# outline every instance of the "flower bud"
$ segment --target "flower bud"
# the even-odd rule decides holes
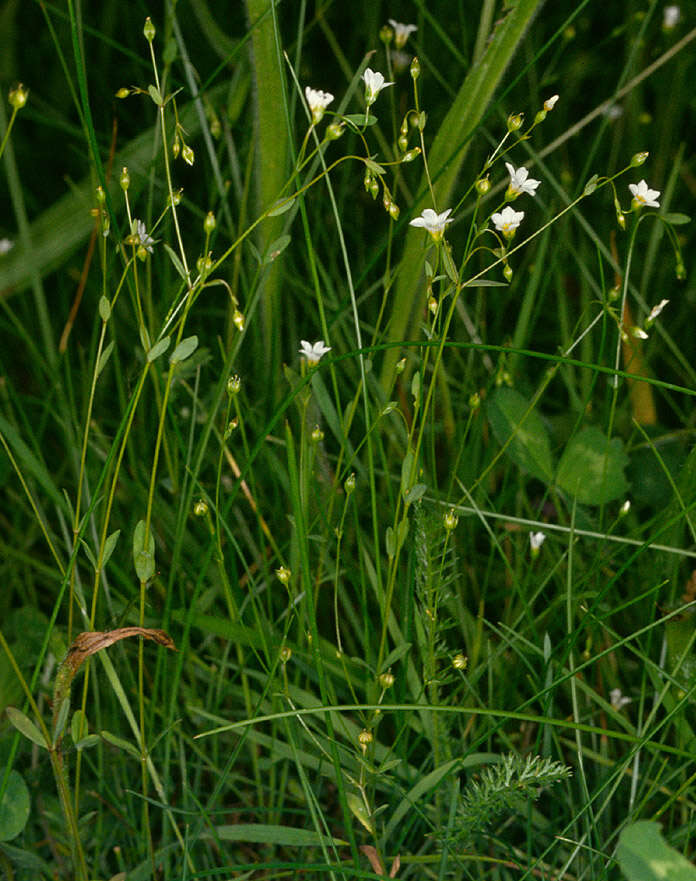
[[[380,39],[387,48],[392,42],[394,36],[394,32],[392,28],[386,25],[380,29],[379,36]]]
[[[438,311],[439,305],[437,299],[431,295],[428,300],[428,308],[432,315],[436,316]]]
[[[617,222],[621,230],[623,231],[626,229],[626,225],[625,216],[622,211],[617,211]]]
[[[358,735],[358,740],[360,744],[362,751],[365,752],[368,746],[373,740],[373,736],[371,732],[365,729]]]
[[[400,134],[400,135],[397,141],[397,145],[400,152],[404,153],[408,148],[408,138],[406,134]]]
[[[175,207],[179,205],[182,197],[183,189],[178,190],[173,192],[172,196],[168,200],[169,204]]]
[[[394,683],[394,676],[390,671],[382,673],[379,677],[379,683],[382,688],[386,690],[391,687]]]
[[[344,124],[339,121],[333,121],[327,128],[325,134],[326,139],[332,141],[339,139],[344,134]]]
[[[413,80],[417,80],[421,72],[421,68],[420,63],[417,57],[414,57],[411,62],[410,69],[410,74]]]
[[[452,660],[452,666],[457,670],[465,670],[468,664],[468,660],[466,656],[459,652]]]
[[[180,153],[181,147],[181,143],[179,138],[177,134],[172,145],[172,155],[174,159],[177,159]]]
[[[229,421],[224,433],[224,438],[226,442],[238,428],[238,418],[236,417]]]
[[[184,145],[182,152],[182,157],[186,163],[190,166],[194,165],[194,152],[189,145]]]
[[[675,272],[678,280],[683,281],[686,277],[686,272],[685,265],[682,259],[680,257],[676,264]]]
[[[321,442],[324,438],[324,433],[319,425],[315,425],[315,426],[311,433],[311,439],[313,443],[317,444]]]
[[[121,187],[124,192],[128,190],[130,183],[130,178],[129,173],[127,167],[123,166],[119,181]]]
[[[392,220],[397,221],[399,217],[400,213],[400,208],[395,202],[391,201],[388,208],[388,212]]]
[[[275,570],[275,573],[279,581],[283,584],[287,586],[290,580],[291,576],[291,572],[286,566],[282,566]]]
[[[239,309],[235,309],[233,316],[233,322],[238,331],[241,332],[245,329],[245,319],[243,313],[240,312]]]
[[[621,294],[621,284],[617,284],[611,288],[608,292],[608,298],[610,302],[614,302],[620,298]]]
[[[635,154],[632,158],[630,162],[630,167],[637,167],[643,164],[649,156],[649,152],[640,152]]]
[[[216,220],[215,216],[212,211],[209,211],[206,216],[204,223],[204,230],[206,235],[210,235],[214,231],[216,227]]]
[[[131,90],[125,87],[121,87],[114,95],[119,99],[125,99],[131,94]]]
[[[621,517],[625,516],[629,513],[631,506],[631,501],[627,499],[622,505],[619,511],[619,516]]]
[[[149,16],[146,19],[145,24],[143,29],[143,33],[147,41],[150,43],[153,41],[156,33],[155,27],[152,22]]]
[[[204,499],[200,499],[195,502],[193,509],[194,516],[201,517],[205,516],[208,512],[208,504]]]
[[[344,483],[344,490],[348,496],[355,490],[356,482],[356,477],[354,471],[346,479]]]
[[[508,116],[507,123],[507,128],[508,132],[513,133],[517,131],[522,127],[524,120],[524,114],[512,114]]]
[[[226,387],[227,395],[234,396],[240,393],[241,387],[241,380],[240,375],[236,374],[229,377],[227,381]]]
[[[512,280],[513,275],[513,271],[509,264],[506,263],[503,270],[503,274],[506,280],[509,282]]]
[[[96,188],[96,197],[98,205],[102,206],[106,203],[106,198],[104,190],[101,185]]]
[[[421,154],[421,148],[417,146],[406,152],[402,158],[402,162],[407,163],[411,162]]]
[[[443,520],[446,531],[450,533],[455,529],[458,523],[458,517],[454,509],[450,508],[445,514]]]
[[[292,649],[288,646],[283,646],[280,651],[279,655],[281,663],[286,664],[290,659],[292,655]]]
[[[397,362],[395,370],[397,375],[400,375],[405,370],[406,364],[406,358],[404,357]]]
[[[488,174],[486,176],[477,180],[475,184],[475,188],[477,192],[481,196],[485,195],[491,190],[491,185]]]
[[[480,394],[476,392],[472,394],[469,398],[468,404],[472,411],[477,411],[480,407],[481,403],[481,399]]]
[[[24,107],[28,99],[28,90],[24,88],[23,84],[20,83],[15,89],[10,90],[9,95],[9,102],[15,111],[18,111]]]

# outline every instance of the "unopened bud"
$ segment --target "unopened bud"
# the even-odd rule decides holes
[[[437,315],[439,305],[437,299],[431,295],[428,300],[428,308],[432,315],[435,316]]]
[[[513,133],[517,131],[522,127],[524,120],[524,114],[511,114],[507,120],[507,126],[508,132]]]
[[[348,496],[355,490],[356,482],[356,477],[354,471],[346,479],[344,483],[344,490]]]
[[[513,275],[513,271],[509,264],[505,264],[503,271],[503,274],[506,280],[509,282],[512,280]]]
[[[96,195],[97,203],[102,207],[105,203],[106,199],[104,190],[101,185],[96,188]]]
[[[240,375],[236,374],[229,377],[227,381],[226,385],[227,395],[234,396],[240,393],[241,387],[241,380]]]
[[[452,666],[457,670],[465,670],[468,664],[468,660],[466,656],[459,652],[452,660]]]
[[[245,319],[243,314],[236,308],[233,314],[233,322],[238,331],[241,332],[244,330],[245,324]]]
[[[291,572],[286,566],[282,566],[274,571],[279,581],[283,584],[287,586],[290,580],[291,576]]]
[[[9,91],[9,102],[15,111],[18,111],[24,107],[28,99],[28,90],[24,88],[23,84],[20,83],[16,88]]]
[[[156,33],[155,27],[152,22],[150,17],[147,17],[145,23],[143,30],[143,33],[147,41],[150,43],[153,41]]]
[[[124,192],[128,190],[130,183],[130,178],[129,173],[127,167],[123,166],[119,181],[121,187]]]
[[[482,196],[488,193],[491,188],[491,184],[488,175],[477,180],[475,184],[475,188],[478,194]]]
[[[193,510],[194,515],[198,517],[204,517],[208,512],[208,504],[204,499],[200,499],[195,502]]]
[[[215,216],[212,211],[209,211],[206,216],[204,223],[204,230],[206,235],[210,235],[214,231],[216,227],[216,220]]]
[[[622,505],[619,511],[619,516],[623,517],[629,513],[631,506],[631,501],[627,499]]]
[[[282,664],[286,664],[290,659],[292,655],[292,649],[288,646],[283,646],[280,651],[279,656]]]
[[[646,152],[640,152],[635,154],[632,158],[630,162],[630,167],[637,167],[643,164],[647,159],[650,153]]]
[[[191,166],[194,164],[194,152],[192,148],[188,145],[184,145],[182,152],[182,157],[187,164]]]
[[[127,98],[131,94],[131,90],[125,87],[122,87],[115,93],[115,97],[122,99]]]
[[[174,159],[178,158],[181,148],[181,143],[177,134],[172,145],[172,154]]]
[[[395,680],[393,675],[390,671],[382,673],[379,677],[379,682],[381,687],[385,690],[389,688],[393,685]]]
[[[368,746],[373,740],[373,736],[371,732],[365,729],[358,735],[358,740],[364,753]]]
[[[317,444],[321,442],[324,438],[324,433],[322,429],[316,424],[311,434],[311,439],[313,443]]]
[[[395,202],[391,201],[388,208],[388,212],[392,220],[397,221],[399,217],[400,213],[400,208]]]
[[[397,145],[400,152],[405,152],[408,147],[408,138],[406,134],[400,134],[400,135],[397,141]]]
[[[682,259],[679,257],[675,268],[676,276],[678,280],[683,281],[686,277],[686,272],[685,265]]]
[[[337,121],[333,121],[327,128],[325,134],[326,139],[332,141],[339,139],[343,135],[344,131],[344,123]]]
[[[611,302],[618,300],[621,295],[621,284],[617,284],[611,288],[608,292],[608,297]]]
[[[417,57],[414,57],[411,62],[410,69],[410,74],[413,80],[417,80],[421,72],[421,68],[420,63]]]
[[[379,33],[379,37],[383,44],[388,47],[391,43],[394,36],[394,32],[392,28],[386,25],[381,28]]]
[[[410,150],[405,153],[402,159],[403,163],[408,163],[412,161],[416,158],[421,154],[421,148],[417,146]]]
[[[481,399],[480,394],[477,392],[471,395],[468,402],[470,407],[472,411],[477,411],[480,407],[481,403]]]
[[[405,370],[406,364],[406,358],[404,357],[397,362],[396,367],[396,374],[399,375]]]
[[[443,520],[445,528],[448,533],[453,531],[456,527],[458,523],[458,517],[454,509],[450,508],[445,514]]]

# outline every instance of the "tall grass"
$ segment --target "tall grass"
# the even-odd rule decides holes
[[[692,253],[693,152],[686,127],[694,36],[686,4],[676,25],[663,18],[663,4],[483,4],[315,5],[250,0],[233,15],[204,0],[149,10],[108,2],[97,13],[69,0],[67,7],[8,5],[4,15],[0,118],[0,240],[0,567],[0,869],[9,879],[126,878],[616,878],[618,835],[635,821],[659,819],[670,845],[691,857],[693,831],[694,527]],[[417,25],[400,46],[390,18]]]

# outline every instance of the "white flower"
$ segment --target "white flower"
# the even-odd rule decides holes
[[[639,327],[635,326],[630,328],[631,334],[634,338],[644,340],[649,338],[648,332]]]
[[[531,532],[529,536],[530,542],[530,547],[532,552],[535,553],[539,551],[544,542],[546,538],[546,534],[540,531],[538,532]]]
[[[318,124],[322,117],[327,106],[334,100],[334,96],[330,93],[306,87],[305,92],[306,99],[312,116],[312,121],[314,125]]]
[[[615,688],[610,691],[610,701],[614,710],[620,710],[627,704],[631,703],[632,699],[628,697],[623,696],[620,688]]]
[[[140,244],[147,252],[152,253],[153,251],[154,239],[147,234],[145,223],[136,218],[135,222],[136,234]]]
[[[543,107],[546,112],[550,112],[554,107],[556,103],[559,99],[559,95],[556,94],[544,101]]]
[[[409,66],[413,56],[404,51],[394,50],[390,50],[390,56],[393,68],[396,73],[403,73]]]
[[[627,498],[622,505],[619,511],[619,516],[626,516],[631,508],[631,501]]]
[[[633,184],[629,184],[629,189],[633,195],[633,199],[634,207],[659,207],[659,203],[656,198],[660,196],[660,191],[653,190],[649,188],[644,178],[637,185]]]
[[[513,199],[522,194],[526,193],[535,197],[535,192],[541,181],[528,178],[529,172],[524,166],[517,169],[510,163],[506,162],[505,164],[510,176],[510,181],[506,193],[506,199]]]
[[[666,30],[671,30],[677,25],[681,18],[681,8],[677,5],[668,5],[664,7],[663,14],[663,28]]]
[[[14,242],[5,237],[0,240],[0,256],[7,254],[14,246]]]
[[[421,216],[417,217],[410,221],[411,226],[424,228],[432,237],[436,241],[442,240],[445,226],[453,220],[449,215],[452,209],[447,209],[443,212],[439,214],[432,209],[428,208],[423,210]]]
[[[395,34],[395,47],[400,50],[406,43],[411,33],[417,31],[417,26],[410,24],[402,24],[390,18],[388,21],[394,30]]]
[[[379,72],[372,71],[369,67],[364,71],[363,78],[365,85],[365,98],[368,106],[374,103],[380,91],[385,88],[395,83],[391,82],[385,82],[384,76]]]
[[[611,121],[615,120],[622,116],[623,112],[623,108],[619,105],[615,104],[611,104],[602,111],[605,116]]]
[[[666,299],[662,299],[659,304],[655,305],[652,309],[646,321],[646,325],[649,326],[653,323],[663,310],[670,301]]]
[[[310,366],[318,364],[319,360],[332,348],[325,346],[324,341],[320,340],[313,344],[312,344],[305,340],[301,340],[301,347],[299,353],[305,357]]]
[[[506,238],[512,238],[516,230],[524,217],[524,211],[517,212],[510,206],[508,205],[503,208],[502,212],[497,212],[493,214],[491,218],[497,230],[503,233]]]

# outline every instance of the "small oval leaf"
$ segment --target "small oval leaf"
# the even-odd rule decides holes
[[[37,745],[45,749],[50,748],[43,734],[31,719],[21,711],[9,705],[6,709],[6,713],[11,724],[27,738]]]
[[[277,201],[268,212],[266,216],[272,217],[282,215],[292,208],[296,200],[295,196],[287,199]]]
[[[147,353],[147,361],[151,363],[166,351],[169,347],[171,340],[170,336],[166,336],[157,342]]]
[[[106,365],[109,359],[113,349],[114,345],[113,339],[106,347],[100,356],[96,371],[97,378],[98,377]]]
[[[111,313],[111,306],[109,301],[106,296],[102,295],[99,302],[99,313],[101,318],[103,322],[107,322],[109,320]]]
[[[5,790],[0,805],[0,841],[11,841],[21,833],[26,825],[30,814],[30,801],[29,792],[23,777],[14,769],[9,773]]]
[[[195,335],[186,338],[179,343],[170,357],[170,362],[173,364],[181,363],[191,356],[198,346],[198,337]]]

